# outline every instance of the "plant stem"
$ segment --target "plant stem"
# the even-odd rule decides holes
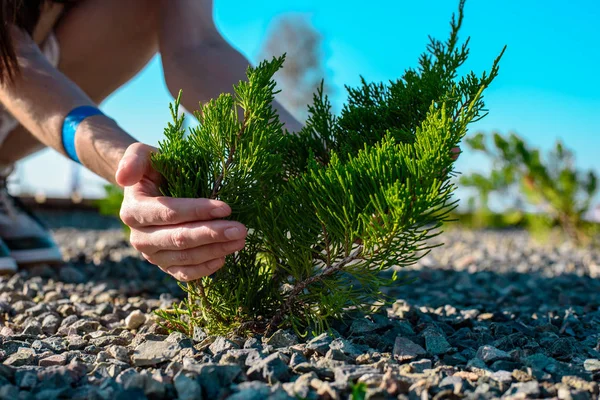
[[[319,274],[308,278],[296,284],[290,292],[286,301],[275,314],[267,326],[265,333],[267,335],[282,322],[286,312],[289,310],[299,294],[310,285],[320,281],[338,271],[339,271],[350,262],[354,260],[359,256],[363,249],[363,245],[360,245],[346,257],[341,260],[337,263],[327,267]]]
[[[231,144],[231,148],[226,161],[220,174],[215,181],[212,192],[209,199],[216,199],[222,184],[222,182],[228,169],[233,161],[233,157],[236,149],[237,142],[243,134],[247,127],[247,123],[248,117],[247,112],[244,112],[244,118],[240,130],[236,136],[236,140]],[[206,295],[204,286],[201,280],[195,282],[202,301],[202,305],[204,309],[222,323],[226,322],[221,315],[215,312]]]

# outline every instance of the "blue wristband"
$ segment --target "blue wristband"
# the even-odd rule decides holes
[[[69,114],[65,117],[62,128],[62,141],[63,147],[67,155],[75,162],[80,163],[80,161],[77,155],[75,145],[75,137],[78,126],[82,121],[88,117],[98,115],[104,115],[98,108],[91,106],[81,106],[75,108],[69,112]]]

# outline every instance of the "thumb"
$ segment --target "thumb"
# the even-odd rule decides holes
[[[157,150],[153,147],[139,142],[131,145],[127,148],[117,168],[115,175],[115,179],[118,185],[123,187],[127,186],[131,186],[139,182],[142,178],[151,168],[150,159],[151,153]]]

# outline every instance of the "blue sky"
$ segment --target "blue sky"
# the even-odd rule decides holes
[[[487,92],[486,99],[490,114],[487,118],[472,126],[471,132],[482,131],[518,132],[533,145],[548,149],[559,137],[569,147],[575,150],[580,166],[600,171],[600,79],[597,71],[600,64],[600,0],[581,0],[570,4],[563,1],[469,0],[467,4],[462,38],[471,37],[471,56],[466,68],[479,72],[487,69],[504,45],[509,46],[501,63],[500,75]],[[220,31],[233,45],[254,62],[271,23],[277,16],[288,13],[305,13],[323,35],[328,74],[326,78],[336,87],[356,84],[360,74],[372,81],[383,81],[399,77],[405,68],[414,66],[430,35],[443,39],[448,35],[450,17],[457,7],[458,1],[442,0],[419,1],[395,0],[356,1],[280,0],[276,2],[241,2],[216,0],[215,5],[215,18]],[[140,75],[113,95],[102,105],[102,109],[140,141],[156,144],[168,119],[168,103],[171,99],[165,87],[159,58],[155,58]],[[21,167],[20,174],[30,191],[44,190],[51,194],[64,194],[68,188],[70,163],[48,151],[25,160]],[[458,160],[457,169],[466,172],[482,167],[482,160],[467,153]],[[86,195],[101,195],[102,181],[87,171],[84,175]],[[334,102],[339,105],[343,98],[344,90],[339,90]]]

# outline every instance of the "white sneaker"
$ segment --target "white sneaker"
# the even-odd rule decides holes
[[[38,219],[17,199],[9,195],[5,184],[6,180],[0,178],[0,237],[8,248],[10,256],[19,264],[50,263],[59,263],[63,261],[60,250],[54,241],[50,233],[44,226],[42,222]]]
[[[10,252],[8,248],[0,238],[0,274],[4,275],[5,274],[11,274],[17,271],[17,265],[15,260],[10,256]]]

